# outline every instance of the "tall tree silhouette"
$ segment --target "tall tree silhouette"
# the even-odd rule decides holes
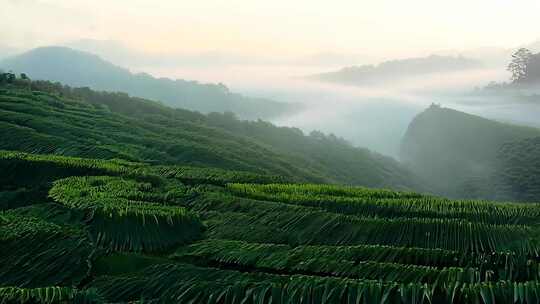
[[[532,56],[531,51],[525,48],[521,48],[512,54],[512,60],[506,69],[512,73],[511,80],[516,83],[517,82],[521,82],[527,79],[527,72],[528,65]]]

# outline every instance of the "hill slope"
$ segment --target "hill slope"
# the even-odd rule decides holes
[[[401,153],[401,160],[405,163],[416,173],[425,179],[431,181],[438,193],[455,197],[476,197],[496,199],[494,183],[501,184],[494,180],[495,170],[507,170],[505,163],[500,161],[501,157],[512,159],[514,157],[502,151],[504,145],[510,145],[514,142],[540,136],[540,129],[510,125],[453,110],[433,105],[428,109],[419,115],[411,122],[402,142]],[[521,200],[522,196],[517,191],[504,198],[508,199]],[[533,153],[530,149],[524,148],[520,153]],[[540,196],[534,198],[540,201]],[[512,150],[506,147],[507,152]]]
[[[246,119],[267,118],[278,116],[294,110],[298,106],[265,99],[245,97],[231,92],[223,84],[206,84],[178,79],[155,78],[147,74],[134,74],[123,68],[114,65],[94,55],[64,47],[45,47],[32,50],[23,54],[0,61],[0,68],[26,73],[33,79],[57,81],[67,85],[78,87],[89,87],[98,90],[126,92],[134,96],[160,101],[170,106],[198,111],[205,113],[231,111]]]
[[[151,101],[130,97],[126,94],[95,92],[88,89],[73,89],[45,82],[35,82],[6,86],[0,92],[0,148],[28,152],[109,159],[114,158],[158,164],[183,164],[249,171],[257,173],[278,174],[302,181],[337,183],[401,189],[425,190],[414,176],[396,161],[365,149],[356,148],[343,141],[331,136],[306,136],[298,129],[277,127],[262,121],[255,122],[239,121],[230,115],[215,114],[207,116],[186,110],[172,109]]]
[[[536,201],[540,201],[540,137],[534,137],[507,143],[502,145],[497,154],[497,159],[494,172],[489,178],[493,184],[491,191],[491,196],[486,193],[485,197],[491,197],[495,199],[500,200]]]

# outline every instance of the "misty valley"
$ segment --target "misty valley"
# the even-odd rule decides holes
[[[495,31],[500,22],[494,11],[513,19],[517,27],[537,19],[514,16],[515,4],[493,4],[493,12],[458,0],[455,7],[441,4],[448,15],[462,14],[470,32],[441,12],[440,6],[415,0],[408,4],[302,3],[261,4],[244,1],[159,1],[160,5],[141,0],[128,4],[76,1],[7,1],[0,18],[0,114],[0,304],[113,303],[310,304],[540,304],[540,42],[522,43],[534,26],[523,27],[522,36],[510,24],[507,31]],[[410,17],[422,13],[421,7],[432,12],[417,25]],[[43,23],[43,28],[20,21],[23,14]],[[484,46],[495,37],[502,39],[489,47]]]

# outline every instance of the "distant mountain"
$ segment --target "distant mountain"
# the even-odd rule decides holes
[[[227,87],[222,84],[206,84],[179,79],[157,78],[147,74],[134,74],[127,70],[104,60],[97,56],[92,54],[63,47],[44,47],[32,50],[23,54],[0,61],[0,68],[26,73],[33,79],[57,81],[71,86],[82,87],[86,86],[98,90],[126,92],[134,96],[160,101],[170,106],[198,111],[205,113],[230,111],[245,119],[270,118],[282,115],[295,110],[298,106],[260,98],[250,98],[229,91]]]
[[[398,80],[413,76],[417,76],[428,75],[433,73],[450,72],[462,70],[478,68],[482,66],[479,61],[462,57],[443,56],[433,55],[428,57],[407,59],[388,61],[375,65],[367,65],[346,67],[338,71],[319,74],[308,76],[309,79],[352,85],[367,85],[379,82]]]
[[[445,56],[460,56],[481,62],[484,66],[504,69],[507,65],[513,52],[517,49],[521,47],[527,48],[533,52],[540,52],[540,39],[515,47],[498,47],[488,46],[469,49],[455,50],[446,50],[435,52],[436,55]]]
[[[501,191],[510,188],[511,184],[501,179],[501,172],[508,172],[525,165],[526,159],[540,158],[540,154],[536,154],[539,149],[527,147],[524,143],[531,139],[540,137],[540,129],[512,125],[498,122],[435,105],[420,114],[411,122],[402,142],[400,158],[411,170],[426,180],[430,181],[439,194],[443,194],[447,196],[463,198],[478,198],[502,200],[513,200],[534,199],[540,201],[540,190],[533,195],[528,195],[516,188],[509,191]],[[524,177],[540,181],[540,161],[528,163],[528,174]],[[536,184],[536,188],[540,189],[540,184]]]

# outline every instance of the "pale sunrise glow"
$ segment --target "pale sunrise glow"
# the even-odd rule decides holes
[[[537,14],[540,10],[540,2],[532,0],[512,1],[499,0],[457,1],[433,1],[423,0],[401,1],[327,1],[323,0],[301,1],[206,0],[198,1],[150,1],[136,0],[132,1],[26,0],[5,0],[0,14],[0,43],[11,47],[24,49],[43,45],[60,44],[81,39],[114,40],[140,51],[156,53],[179,53],[218,52],[269,57],[296,57],[322,53],[360,54],[378,57],[403,57],[421,55],[437,50],[468,49],[487,46],[514,47],[540,35],[540,28]]]

